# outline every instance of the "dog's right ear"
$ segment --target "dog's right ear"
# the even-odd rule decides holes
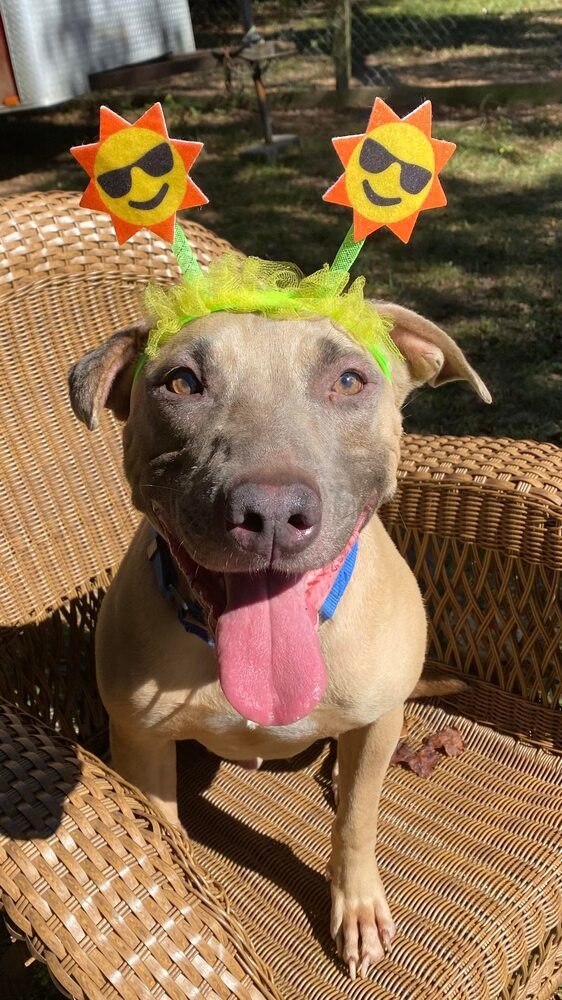
[[[126,420],[129,414],[129,403],[135,368],[139,357],[146,345],[149,328],[147,324],[139,324],[119,331],[98,347],[90,351],[70,368],[68,378],[71,406],[76,416],[92,431],[98,427],[101,410],[105,407],[111,410],[119,420]]]

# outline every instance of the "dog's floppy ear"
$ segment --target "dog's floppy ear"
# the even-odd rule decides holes
[[[91,431],[97,428],[101,411],[105,406],[111,410],[119,420],[126,420],[129,413],[129,402],[135,367],[138,359],[146,344],[149,327],[145,324],[139,324],[119,331],[99,346],[88,352],[69,370],[68,378],[71,406],[76,415]]]
[[[460,348],[443,330],[430,321],[410,310],[397,305],[384,302],[376,302],[377,306],[383,314],[391,317],[396,324],[390,334],[406,361],[412,383],[411,388],[426,383],[435,388],[452,380],[466,380],[485,403],[491,403],[492,398],[484,382],[468,362]]]

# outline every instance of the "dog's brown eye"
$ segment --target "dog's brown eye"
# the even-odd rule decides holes
[[[185,368],[175,370],[169,377],[165,383],[168,391],[180,395],[189,395],[200,394],[203,388],[200,381],[191,369]]]
[[[346,395],[350,396],[361,392],[365,384],[363,379],[356,371],[344,371],[339,377],[332,387],[332,390],[340,394]]]

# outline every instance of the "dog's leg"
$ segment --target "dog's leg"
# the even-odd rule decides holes
[[[375,848],[378,808],[382,783],[392,754],[399,739],[403,717],[402,705],[369,726],[343,734],[338,741],[339,801],[332,833],[332,854],[330,863],[332,902],[331,932],[340,956],[348,965],[351,977],[365,974],[371,964],[379,960],[389,948],[395,930],[376,863]]]
[[[175,826],[181,826],[178,816],[177,803],[176,768],[176,748],[175,741],[156,741],[152,739],[145,741],[132,740],[129,734],[120,730],[112,723],[110,729],[110,741],[112,766],[124,779],[137,786],[164,815],[168,822]]]

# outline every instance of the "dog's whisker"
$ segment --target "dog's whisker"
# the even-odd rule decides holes
[[[181,494],[184,492],[176,487],[167,486],[160,484],[152,483],[149,482],[145,483],[139,483],[140,488],[147,488],[161,490],[166,490],[171,492],[175,492]]]

